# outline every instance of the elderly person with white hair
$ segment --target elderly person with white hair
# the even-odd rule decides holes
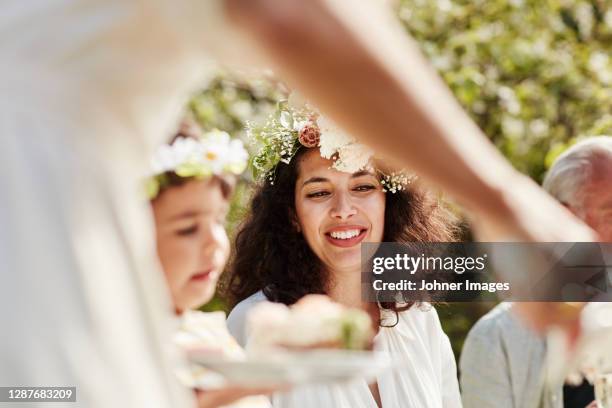
[[[610,186],[612,179],[612,136],[601,136],[587,139],[571,147],[558,158],[548,173],[543,184],[544,189],[568,208],[577,216],[595,230],[599,237],[599,241],[606,242],[612,242],[612,190]]]
[[[502,303],[477,322],[468,335],[460,359],[461,382],[463,402],[466,408],[477,407],[481,408],[492,407],[500,408],[573,407],[584,408],[594,400],[593,387],[586,382],[578,386],[561,385],[552,389],[545,381],[547,342],[528,329],[511,311],[514,306],[510,303]],[[612,136],[599,136],[584,140],[574,145],[557,158],[547,174],[543,183],[544,189],[586,223],[595,230],[601,242],[612,242]]]

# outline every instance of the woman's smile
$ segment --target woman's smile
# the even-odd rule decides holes
[[[336,246],[345,248],[357,245],[366,237],[368,230],[367,228],[357,225],[345,225],[332,228],[327,232],[325,234],[327,241]]]

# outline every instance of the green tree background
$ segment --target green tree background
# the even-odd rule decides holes
[[[554,158],[571,144],[584,137],[612,133],[612,1],[595,0],[399,0],[393,4],[399,20],[418,43],[468,113],[491,140],[516,168],[540,182]],[[286,93],[282,85],[269,76],[249,77],[227,71],[220,71],[216,78],[190,101],[189,111],[205,129],[218,128],[229,132],[236,137],[244,138],[245,121],[263,119]],[[467,332],[476,320],[494,305],[488,303],[439,305],[438,310],[445,330],[449,335],[455,352],[458,357]],[[235,197],[230,216],[230,231],[234,231],[248,200],[250,179],[247,174]],[[227,304],[218,296],[206,309],[225,309]]]

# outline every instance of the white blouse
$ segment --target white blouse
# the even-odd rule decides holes
[[[456,365],[448,337],[442,330],[436,310],[430,305],[425,304],[400,313],[398,323],[393,327],[382,327],[374,340],[374,350],[387,351],[407,361],[402,368],[381,374],[376,378],[383,408],[434,408],[439,407],[449,408],[462,407],[457,377]],[[316,408],[323,407],[350,408],[376,408],[376,403],[365,380],[359,379],[346,384],[320,385],[307,386],[296,388],[289,392],[274,395],[273,402],[274,407]],[[258,292],[237,305],[228,317],[228,327],[233,336],[244,346],[248,341],[244,328],[246,315],[251,308],[258,303],[265,300],[265,296]]]

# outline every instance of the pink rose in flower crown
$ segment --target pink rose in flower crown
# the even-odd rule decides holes
[[[312,123],[308,123],[303,126],[299,131],[299,135],[298,139],[301,144],[306,147],[309,148],[317,147],[320,142],[320,130],[316,124]]]

